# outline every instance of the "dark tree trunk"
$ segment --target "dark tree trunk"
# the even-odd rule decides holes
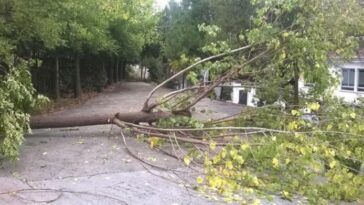
[[[143,81],[144,80],[143,77],[143,71],[144,67],[142,66],[140,66],[140,73],[141,71],[140,76],[140,80]]]
[[[32,82],[34,87],[37,88],[39,88],[40,82],[39,84],[38,73],[38,60],[36,54],[36,52],[34,51],[30,51],[29,58],[31,58],[35,59],[36,62],[35,63],[33,67],[32,65],[31,72]]]
[[[150,123],[158,121],[160,119],[167,118],[173,116],[173,113],[163,112],[150,112],[150,113],[139,111],[141,112],[122,113],[118,113],[114,115],[107,115],[109,114],[99,115],[80,116],[74,117],[45,117],[39,116],[31,117],[30,123],[31,129],[52,128],[74,127],[83,126],[100,125],[111,124],[114,117],[122,121],[132,123],[142,123],[140,122]]]
[[[102,60],[101,68],[103,73],[106,74],[106,78],[107,78],[106,84],[108,84],[109,80],[108,79],[109,75],[108,77],[108,73],[106,69],[104,60]],[[104,86],[106,86],[105,84]]]
[[[120,81],[119,66],[119,60],[117,57],[116,62],[115,70],[116,72],[116,82],[119,82]]]
[[[181,89],[184,89],[185,87],[185,74],[183,74],[182,77],[182,84]]]
[[[296,66],[294,69],[294,92],[293,101],[294,107],[298,107],[299,105],[300,100],[299,99],[299,75],[300,77],[299,72],[299,68]]]
[[[109,78],[109,82],[110,86],[112,84],[114,84],[114,73],[113,60],[111,59],[109,67],[110,76]]]
[[[58,100],[60,99],[60,89],[59,84],[60,80],[59,69],[59,58],[57,55],[55,58],[55,79],[54,83],[55,95],[55,99]]]
[[[121,70],[122,68],[121,72],[121,76],[122,74],[121,79],[124,80],[126,79],[126,61],[124,60],[122,64]]]
[[[78,55],[77,54],[75,61],[75,97],[77,98],[81,97],[82,93],[81,83],[80,70],[80,59]]]
[[[103,62],[103,66],[106,70],[107,76],[107,85],[111,85],[112,83],[111,76],[111,72],[109,68],[109,66],[107,62],[105,62],[107,63]]]

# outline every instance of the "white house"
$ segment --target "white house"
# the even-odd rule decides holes
[[[227,100],[228,102],[232,102],[232,103],[245,105],[253,107],[257,107],[258,105],[259,100],[256,96],[256,89],[253,87],[248,88],[243,86],[242,85],[241,83],[236,81],[232,81],[232,82],[225,83],[219,87],[215,88],[215,94],[217,99],[220,100]]]
[[[337,97],[342,98],[345,102],[352,103],[356,103],[359,97],[364,97],[364,59],[357,58],[349,62],[340,62],[333,66],[333,70],[337,72],[341,83],[334,89],[334,93]]]
[[[360,55],[359,57],[354,59],[349,62],[346,62],[342,60],[335,59],[330,71],[335,77],[339,78],[340,83],[329,91],[333,92],[333,95],[339,98],[348,103],[357,103],[359,98],[364,97],[364,55]],[[223,95],[223,91],[225,87],[231,87],[230,92],[231,97],[227,100],[234,103],[241,104],[254,107],[258,106],[259,99],[256,96],[256,88],[244,88],[241,83],[235,82],[230,82],[223,85],[223,86],[215,89],[215,93],[217,97],[217,99],[221,99]],[[302,79],[299,83],[300,91],[304,93],[310,89],[310,86],[305,84]]]

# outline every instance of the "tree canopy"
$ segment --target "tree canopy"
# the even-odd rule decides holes
[[[77,96],[81,96],[81,89],[91,86],[105,86],[102,76],[107,76],[108,81],[114,82],[125,76],[125,64],[137,61],[143,46],[153,38],[157,18],[154,14],[152,1],[126,1],[122,0],[102,1],[95,0],[75,1],[67,0],[63,1],[23,0],[11,0],[9,1],[0,1],[0,75],[1,79],[0,94],[0,108],[1,112],[0,123],[0,154],[12,158],[16,157],[18,146],[23,140],[24,129],[26,131],[29,118],[29,113],[36,104],[36,95],[33,84],[39,92],[59,98],[62,93],[70,89],[74,89]],[[88,63],[91,59],[95,60],[92,65]]]

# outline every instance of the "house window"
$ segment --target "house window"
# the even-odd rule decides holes
[[[343,68],[342,70],[342,74],[343,78],[341,88],[343,90],[347,90],[354,91],[355,79],[355,69],[351,69]],[[363,82],[363,91],[364,89],[364,80]],[[363,81],[364,79],[364,71],[363,73]]]
[[[358,91],[364,91],[364,69],[358,69]]]

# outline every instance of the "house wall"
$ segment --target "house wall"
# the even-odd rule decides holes
[[[231,100],[230,102],[237,104],[239,103],[240,97],[240,91],[242,90],[247,91],[247,106],[256,107],[258,103],[259,99],[255,97],[256,93],[256,89],[252,88],[246,88],[242,87],[241,83],[234,82],[230,82],[228,83],[224,83],[224,86],[231,86],[232,88],[231,96]],[[220,99],[221,93],[221,87],[217,87],[219,88],[215,88],[215,93],[217,97],[217,99]]]
[[[339,82],[338,84],[331,89],[328,90],[328,92],[332,92],[333,95],[337,97],[342,99],[344,102],[351,103],[357,103],[358,98],[363,97],[364,97],[364,92],[357,91],[355,88],[354,91],[346,90],[342,90],[341,87],[341,83],[343,78],[341,69],[343,68],[358,69],[364,69],[364,62],[359,60],[352,60],[354,61],[348,63],[342,62],[338,62],[333,65],[330,69],[330,72],[333,76],[338,78]],[[301,93],[302,92],[307,93],[310,88],[310,87],[305,85],[303,80],[300,80],[299,85]],[[355,86],[353,87],[357,87],[358,81],[358,77],[356,74],[355,79]]]
[[[341,89],[341,83],[335,87],[334,91],[334,95],[338,97],[343,99],[345,102],[352,103],[356,103],[358,98],[363,97],[364,97],[364,92],[358,91],[355,88],[354,91],[344,90]],[[352,69],[352,68],[356,69],[356,71],[354,87],[357,87],[358,83],[358,69],[364,69],[364,62],[360,61],[352,61],[354,62],[346,63],[342,63],[332,67],[332,69],[336,75],[337,75],[341,82],[343,78],[342,75],[341,69],[344,68],[348,68]]]
[[[254,88],[234,87],[237,86],[241,86],[241,83],[233,83],[234,86],[232,94],[232,102],[237,104],[239,103],[240,93],[241,90],[247,91],[247,106],[253,107],[257,107],[258,101],[259,101],[256,97],[256,89]]]
[[[333,95],[339,98],[348,103],[357,103],[359,98],[364,97],[364,92],[357,91],[357,89],[354,89],[354,91],[346,90],[341,90],[341,83],[343,78],[341,68],[347,68],[356,69],[355,82],[355,87],[357,87],[358,83],[358,69],[364,69],[364,60],[357,59],[352,61],[348,63],[342,62],[336,62],[330,69],[330,73],[334,76],[338,78],[339,82],[336,86],[328,90],[328,92],[332,92]],[[223,84],[225,85],[233,87],[231,95],[232,102],[238,104],[240,95],[240,90],[247,90],[247,106],[257,107],[259,100],[256,96],[256,88],[246,88],[242,87],[241,83],[234,82],[233,82]],[[302,93],[307,93],[311,87],[306,85],[303,79],[299,81],[299,88]],[[221,88],[216,88],[215,93],[219,100],[221,93]]]

